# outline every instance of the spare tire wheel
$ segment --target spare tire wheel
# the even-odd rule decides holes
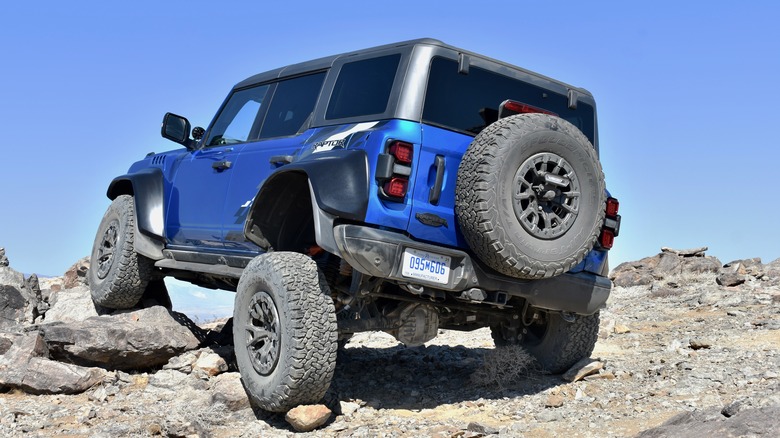
[[[546,278],[562,274],[581,262],[594,245],[604,220],[605,186],[603,173],[594,148],[585,136],[572,124],[555,116],[543,114],[519,114],[499,120],[477,135],[466,151],[458,171],[456,186],[456,212],[461,230],[470,247],[480,260],[496,271],[516,278],[533,279]]]

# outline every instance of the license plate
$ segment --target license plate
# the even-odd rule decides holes
[[[449,280],[451,257],[410,248],[406,248],[403,254],[403,260],[402,275],[405,277],[430,281],[442,284],[447,284]]]

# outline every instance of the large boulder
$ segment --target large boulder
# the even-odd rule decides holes
[[[26,369],[30,360],[35,357],[47,357],[47,348],[38,332],[22,333],[4,333],[0,332],[0,387],[21,387]]]
[[[29,287],[37,287],[37,277],[33,277],[33,281],[27,282],[22,274],[6,266],[0,266],[0,329],[7,329],[11,327],[32,323],[37,315],[37,305],[39,300],[36,295],[36,291]]]
[[[34,357],[28,362],[20,387],[25,392],[33,394],[74,394],[83,392],[91,388],[105,379],[107,374],[105,370],[93,367],[84,367],[72,364],[62,363],[39,357]]]
[[[47,348],[40,335],[37,331],[23,333],[0,333],[0,387],[21,389],[26,392],[34,394],[72,394],[82,392],[103,381],[106,375],[104,370],[97,368],[88,368],[75,365],[56,362],[47,358]]]
[[[160,305],[140,310],[120,312],[111,315],[90,317],[82,321],[64,324],[56,323],[43,325],[40,329],[51,358],[85,366],[98,366],[109,369],[130,370],[157,367],[166,364],[170,358],[198,347],[203,336],[197,326],[184,315],[172,312]]]
[[[86,286],[82,285],[74,288],[55,291],[51,292],[49,298],[49,308],[45,314],[44,323],[54,322],[69,323],[83,321],[89,318],[99,316],[92,301],[89,288]]]

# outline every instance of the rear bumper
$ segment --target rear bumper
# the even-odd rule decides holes
[[[490,292],[502,292],[508,295],[525,298],[532,305],[544,309],[590,315],[602,308],[609,296],[612,285],[609,279],[586,272],[568,273],[556,277],[539,280],[525,280],[508,277],[490,271],[463,251],[414,241],[406,236],[395,232],[356,225],[339,225],[333,228],[335,240],[342,257],[355,269],[367,275],[395,280],[401,282],[452,292],[461,292],[475,287]],[[448,283],[444,284],[403,276],[401,262],[405,248],[411,248],[451,257],[452,264]]]

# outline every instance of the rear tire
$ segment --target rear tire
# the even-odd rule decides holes
[[[233,336],[237,363],[246,392],[253,404],[267,411],[284,412],[298,405],[316,403],[323,398],[331,382],[335,369],[338,337],[335,310],[329,288],[313,260],[302,254],[286,252],[274,252],[258,256],[246,267],[238,285],[233,316]]]
[[[521,336],[521,341],[512,336],[500,326],[491,326],[491,333],[497,348],[512,345],[520,345],[532,355],[546,371],[556,374],[565,372],[579,360],[590,356],[598,339],[599,313],[586,316],[574,315],[574,322],[568,322],[557,312],[544,312],[540,322],[535,322],[526,328],[527,332]]]
[[[134,201],[131,195],[120,195],[109,206],[99,226],[90,260],[90,268],[87,274],[93,302],[98,306],[109,309],[129,309],[134,307],[142,297],[152,275],[153,261],[135,252],[134,247],[135,217]]]

